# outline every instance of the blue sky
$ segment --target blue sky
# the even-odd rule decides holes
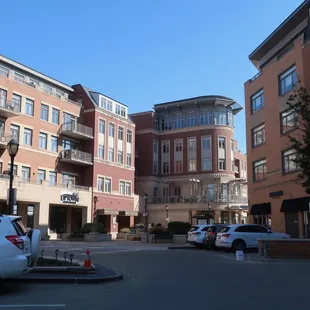
[[[303,0],[167,0],[44,0],[12,1],[1,3],[1,42],[0,53],[68,84],[80,83],[128,105],[130,113],[149,110],[157,103],[203,95],[216,94],[231,97],[244,106],[244,82],[258,71],[248,60],[248,56]],[[242,151],[246,151],[244,111],[236,117],[235,136]]]

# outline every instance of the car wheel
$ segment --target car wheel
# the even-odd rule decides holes
[[[232,249],[235,251],[244,251],[246,247],[246,245],[244,241],[242,240],[237,240],[233,242]]]
[[[40,254],[41,246],[41,234],[40,230],[31,230],[28,234],[29,239],[30,237],[31,247],[31,251],[32,257],[31,255],[32,261],[37,262],[39,258]]]

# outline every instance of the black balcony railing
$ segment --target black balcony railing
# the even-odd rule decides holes
[[[213,203],[211,202],[220,203],[228,203],[247,204],[248,202],[248,198],[244,196],[231,194],[229,195],[222,195],[219,197],[217,197],[213,195],[203,195],[175,196],[155,196],[151,197],[150,202],[150,203],[155,204],[176,203]]]
[[[12,101],[8,100],[4,97],[0,97],[0,108],[10,111],[14,112],[15,113],[20,113],[20,109],[21,109],[20,103],[16,102],[17,101]]]
[[[69,160],[81,162],[85,163],[92,164],[93,160],[92,159],[92,154],[86,153],[78,150],[72,149],[70,150],[64,150],[60,152],[59,159]]]
[[[60,130],[60,132],[72,132],[91,137],[93,137],[93,128],[85,126],[85,125],[73,121],[71,122],[67,122],[62,124]]]

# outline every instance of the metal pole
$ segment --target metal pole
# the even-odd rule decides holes
[[[10,171],[10,176],[9,189],[9,193],[8,210],[9,214],[13,214],[13,188],[14,170],[14,156],[11,156]]]
[[[147,234],[148,230],[148,221],[147,206],[147,199],[145,199],[145,231]]]

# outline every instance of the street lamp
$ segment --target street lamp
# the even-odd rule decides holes
[[[208,213],[209,217],[207,223],[210,224],[211,220],[210,221],[211,217],[211,205],[209,202],[208,207],[209,215]]]
[[[95,223],[97,218],[96,213],[97,213],[96,206],[96,205],[98,201],[98,197],[96,196],[94,196],[93,200],[94,204],[93,217],[93,223]]]
[[[148,232],[148,219],[147,206],[148,198],[148,194],[145,194],[144,197],[144,203],[145,211],[144,215],[145,225],[145,232]]]
[[[14,159],[17,154],[19,149],[19,145],[18,141],[13,138],[13,139],[10,140],[7,145],[8,154],[9,154],[11,160],[10,165],[10,176],[8,204],[8,211],[10,215],[13,211],[13,207],[16,203],[16,198],[15,191],[13,188],[14,168]]]
[[[169,209],[167,204],[166,206],[166,228],[168,228],[169,218]]]

